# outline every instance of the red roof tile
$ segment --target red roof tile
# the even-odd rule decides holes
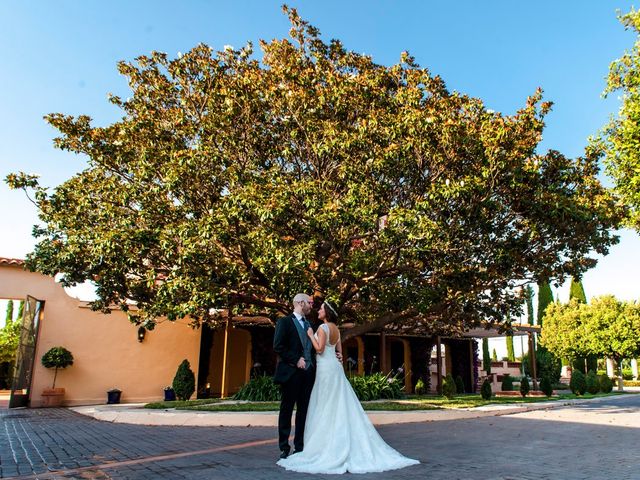
[[[24,266],[25,262],[21,259],[10,258],[0,257],[0,265],[15,266]]]

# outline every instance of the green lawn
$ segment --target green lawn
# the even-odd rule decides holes
[[[404,399],[363,402],[363,409],[370,411],[400,411],[467,408],[471,408],[493,404],[512,404],[562,401],[580,398],[586,399],[621,394],[617,392],[613,392],[609,394],[602,394],[578,396],[571,394],[562,394],[558,396],[549,398],[543,397],[512,397],[502,398],[493,397],[489,400],[483,400],[480,395],[458,395],[450,399],[439,396],[411,396]],[[147,404],[144,408],[157,409],[168,409],[208,411],[223,411],[236,412],[253,411],[257,412],[268,411],[278,411],[280,402],[243,402],[223,401],[219,399],[204,399],[200,400],[167,402],[159,402]]]

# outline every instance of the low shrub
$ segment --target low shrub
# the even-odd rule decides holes
[[[573,370],[569,386],[572,392],[577,395],[584,395],[587,387],[586,382],[585,375],[579,370]]]
[[[522,397],[526,397],[530,390],[530,387],[529,382],[527,377],[523,377],[520,383],[520,392],[522,396]]]
[[[420,377],[417,382],[414,388],[414,390],[415,394],[420,395],[424,395],[426,392],[426,387],[422,379]]]
[[[464,384],[462,377],[459,375],[455,377],[456,393],[460,394],[464,394],[465,393],[465,389]]]
[[[513,379],[509,374],[505,374],[503,378],[501,386],[501,390],[504,391],[513,391],[514,387],[513,386]]]
[[[585,380],[586,384],[586,391],[591,394],[597,394],[600,390],[600,383],[596,374],[594,370],[590,370],[587,375]]]
[[[492,397],[493,391],[492,393],[491,381],[490,383],[488,379],[485,379],[481,387],[481,395],[484,400],[488,400]]]
[[[381,373],[374,373],[374,374],[363,376],[351,376],[349,380],[359,400],[364,401],[382,399],[395,399],[403,397],[403,384],[396,378],[389,375],[384,375]]]
[[[179,365],[172,383],[172,387],[175,392],[176,396],[179,400],[188,400],[195,391],[195,376],[193,371],[191,370],[189,361],[186,359]]]
[[[609,393],[612,391],[613,387],[613,383],[611,379],[605,374],[599,376],[599,383],[600,391],[604,393]]]
[[[455,395],[456,391],[456,387],[455,382],[451,374],[449,374],[443,379],[442,391],[442,395],[450,399]]]
[[[232,398],[235,400],[262,401],[280,401],[281,397],[281,392],[279,386],[273,382],[273,376],[261,375],[253,378],[240,389]]]
[[[540,389],[547,397],[551,397],[553,393],[553,389],[551,380],[547,377],[546,376],[541,379],[540,385]]]

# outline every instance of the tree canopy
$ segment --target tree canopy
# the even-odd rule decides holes
[[[547,308],[540,343],[557,356],[573,360],[590,355],[613,358],[621,369],[622,359],[640,356],[640,305],[634,302],[622,302],[611,295],[593,298],[590,304],[584,303],[573,297],[568,304],[553,303]]]
[[[622,102],[618,116],[610,121],[605,127],[601,135],[592,142],[595,149],[601,149],[606,152],[605,159],[606,171],[614,180],[615,190],[629,208],[629,225],[640,231],[640,150],[638,146],[640,139],[640,12],[633,9],[619,18],[624,27],[636,33],[636,40],[631,50],[624,53],[622,57],[611,63],[610,67],[605,95],[621,93]]]
[[[621,217],[611,196],[597,179],[599,157],[589,150],[582,158],[570,159],[556,151],[536,152],[550,105],[537,90],[517,113],[508,116],[487,109],[481,100],[448,90],[443,80],[420,67],[406,51],[395,66],[377,65],[371,57],[347,50],[339,40],[323,41],[318,31],[285,6],[291,22],[290,38],[261,42],[262,58],[257,58],[252,46],[216,51],[202,44],[173,60],[160,51],[117,65],[132,90],[130,98],[110,97],[123,111],[123,119],[105,127],[93,126],[90,116],[47,115],[46,120],[60,132],[56,147],[86,156],[88,167],[50,192],[31,175],[16,172],[6,179],[13,188],[33,189],[43,226],[34,229],[39,242],[27,261],[29,268],[48,274],[64,272],[63,284],[94,280],[99,298],[93,306],[106,311],[113,303],[128,311],[134,321],[152,329],[157,318],[191,318],[195,324],[219,322],[218,312],[230,304],[241,313],[275,316],[289,309],[290,300],[299,290],[337,301],[342,317],[355,325],[344,337],[389,325],[431,330],[461,329],[487,321],[501,322],[522,310],[521,284],[580,274],[597,262],[589,255],[604,254],[618,240],[611,232]]]

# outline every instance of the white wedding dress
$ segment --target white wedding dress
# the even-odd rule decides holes
[[[285,459],[280,460],[276,463],[288,470],[307,473],[330,474],[380,472],[397,469],[420,463],[419,461],[405,457],[384,442],[368,418],[344,373],[341,363],[336,358],[334,345],[329,344],[329,326],[323,323],[320,328],[325,330],[327,342],[323,353],[317,355],[317,368],[316,377],[310,399],[304,435],[304,450]]]

